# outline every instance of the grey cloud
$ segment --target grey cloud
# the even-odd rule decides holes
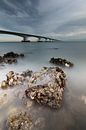
[[[0,11],[5,12],[3,13],[9,14],[9,15],[13,13],[14,14],[16,14],[17,13],[15,9],[12,8],[14,7],[11,7],[8,3],[3,0],[0,0]]]
[[[84,0],[45,0],[0,0],[0,26],[1,28],[5,28],[8,30],[16,31],[20,31],[30,33],[47,35],[52,34],[56,34],[56,36],[61,35],[61,33],[63,38],[66,37],[62,34],[67,33],[65,34],[70,33],[76,32],[79,30],[85,31],[86,27],[86,1]],[[70,38],[69,36],[66,38]],[[76,33],[77,35],[79,34],[77,33]]]
[[[80,18],[82,19],[77,19],[69,21],[56,28],[54,31],[56,33],[61,32],[59,33],[63,32],[67,31],[66,32],[74,31],[80,28],[81,29],[82,27],[82,29],[86,28],[86,18]]]
[[[33,33],[34,32],[34,29],[33,28],[36,24],[38,16],[38,12],[36,8],[37,8],[38,2],[40,0],[37,0],[35,3],[35,0],[1,0],[0,3],[0,13],[1,11],[0,16],[1,18],[0,23],[0,27],[3,27],[10,30],[19,31],[21,30],[26,32],[26,28],[27,28],[29,33]],[[25,25],[25,29],[24,27]],[[32,31],[33,29],[33,32]]]
[[[34,15],[34,13],[37,13],[36,6],[36,4],[34,7],[34,0],[0,0],[0,10],[1,10],[6,13],[9,14],[13,15],[17,15],[19,12],[24,13],[25,13],[29,14]]]

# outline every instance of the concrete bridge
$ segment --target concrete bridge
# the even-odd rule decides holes
[[[27,34],[23,33],[10,31],[0,30],[0,34],[6,34],[18,36],[23,38],[22,42],[26,42],[30,40],[27,39],[31,37],[38,38],[39,43],[40,42],[43,41],[47,42],[48,41],[56,41],[58,40],[54,39],[51,38],[38,35]]]

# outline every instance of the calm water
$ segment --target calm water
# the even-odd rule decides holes
[[[21,98],[23,94],[25,87],[24,86],[18,87],[12,89],[4,90],[0,90],[0,105],[1,103],[0,107],[0,128],[2,128],[2,130],[7,130],[5,125],[6,125],[5,121],[10,112],[14,111],[17,109],[21,109],[26,110],[32,114],[34,119],[35,119],[39,117],[43,118],[45,122],[45,127],[42,129],[45,130],[86,130],[86,42],[66,42],[64,43],[0,43],[0,55],[2,55],[7,52],[12,51],[19,53],[23,53],[25,54],[25,58],[23,59],[19,59],[17,64],[10,65],[0,66],[0,81],[1,81],[6,78],[5,76],[8,71],[13,70],[16,72],[21,72],[28,69],[35,71],[40,69],[41,67],[46,66],[52,66],[49,62],[50,58],[53,57],[59,57],[67,59],[73,62],[74,64],[74,68],[68,69],[63,68],[67,76],[67,80],[66,91],[65,90],[63,105],[61,109],[57,111],[55,110],[51,110],[47,108],[43,108],[42,106],[32,106],[27,110],[22,104]],[[15,95],[19,94],[20,99]],[[8,94],[5,97],[4,94]]]

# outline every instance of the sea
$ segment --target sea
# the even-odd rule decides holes
[[[41,122],[41,123],[37,129],[38,130],[86,130],[86,43],[84,40],[83,42],[79,41],[75,42],[71,41],[72,42],[66,41],[68,42],[37,42],[33,43],[27,42],[6,42],[0,43],[0,55],[2,56],[6,53],[12,51],[16,53],[22,53],[26,56],[22,59],[22,58],[18,59],[18,63],[9,65],[8,64],[0,65],[0,82],[6,79],[6,74],[11,70],[15,72],[20,73],[24,71],[29,69],[30,70],[37,71],[41,69],[43,67],[47,67],[56,66],[54,65],[49,63],[50,58],[54,57],[66,59],[74,64],[74,67],[71,68],[67,68],[61,67],[64,71],[66,74],[66,85],[63,100],[62,107],[58,110],[54,110],[44,107],[45,106],[35,105],[31,106],[27,109],[24,105],[22,99],[22,95],[24,94],[24,90],[28,87],[26,86],[17,87],[10,89],[4,90],[0,89],[0,130],[8,130],[7,125],[7,119],[10,113],[15,111],[17,110],[28,111],[32,116],[35,120],[40,118]],[[19,98],[17,96],[18,94]]]

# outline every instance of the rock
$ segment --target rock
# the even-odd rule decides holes
[[[13,78],[9,79],[9,83],[8,81],[9,86],[13,86],[14,79]]]
[[[3,61],[3,57],[1,55],[0,57],[0,63],[4,62]]]
[[[67,67],[73,67],[73,63],[70,63],[72,62],[65,60],[67,59],[57,58],[51,58],[50,61],[50,63],[54,63],[53,64],[62,66]]]
[[[8,64],[17,63],[17,59],[15,58],[5,58],[4,61],[4,63]]]
[[[25,92],[26,96],[40,104],[51,107],[52,108],[56,108],[56,109],[61,106],[62,98],[64,90],[65,84],[65,77],[66,77],[65,73],[62,71],[63,70],[57,67],[51,67],[49,68],[45,67],[41,69],[41,71],[33,73],[28,83],[29,87]]]
[[[7,124],[7,126],[8,130],[31,130],[31,129],[33,126],[32,120],[30,116],[25,112],[26,113],[21,112],[13,115],[11,115],[9,116],[6,124]]]
[[[15,73],[12,71],[10,71],[10,72],[6,74],[7,79],[3,81],[2,80],[1,87],[3,89],[9,87],[13,87],[14,85],[18,85],[18,78],[19,74],[17,77],[16,73]],[[15,79],[15,77],[16,77],[16,78]]]
[[[14,71],[9,71],[9,74],[8,72],[6,76],[8,81],[10,79],[14,76]]]
[[[23,58],[24,56],[25,55],[21,53],[20,56],[21,57]]]
[[[9,86],[12,86],[22,84],[23,80],[24,82],[24,77],[17,73],[17,74],[12,71],[11,71],[6,75],[7,77],[7,82]]]
[[[33,72],[34,71],[28,70],[26,71],[25,71],[21,74],[23,77],[27,77],[27,76],[31,77],[31,76]]]
[[[8,84],[5,80],[1,82],[3,83],[0,84],[0,86],[2,89],[7,89],[8,85]]]
[[[23,58],[24,56],[24,54],[20,53],[22,54],[18,54],[13,52],[9,52],[7,53],[2,56],[0,56],[0,63],[4,63],[8,64],[17,63],[17,58],[20,58],[18,57]]]
[[[5,54],[4,54],[3,58],[13,58],[24,57],[24,54],[23,53],[19,54],[13,52],[9,52]]]
[[[22,73],[23,74],[15,73],[13,72],[15,71],[8,71],[10,72],[6,74],[7,79],[1,82],[1,85],[0,85],[2,89],[9,87],[14,87],[12,86],[20,85],[24,83],[24,81],[27,81],[27,76],[28,78],[31,77],[32,71],[29,70]]]
[[[13,52],[9,52],[5,54],[4,54],[3,58],[15,58],[19,57],[19,54]]]

